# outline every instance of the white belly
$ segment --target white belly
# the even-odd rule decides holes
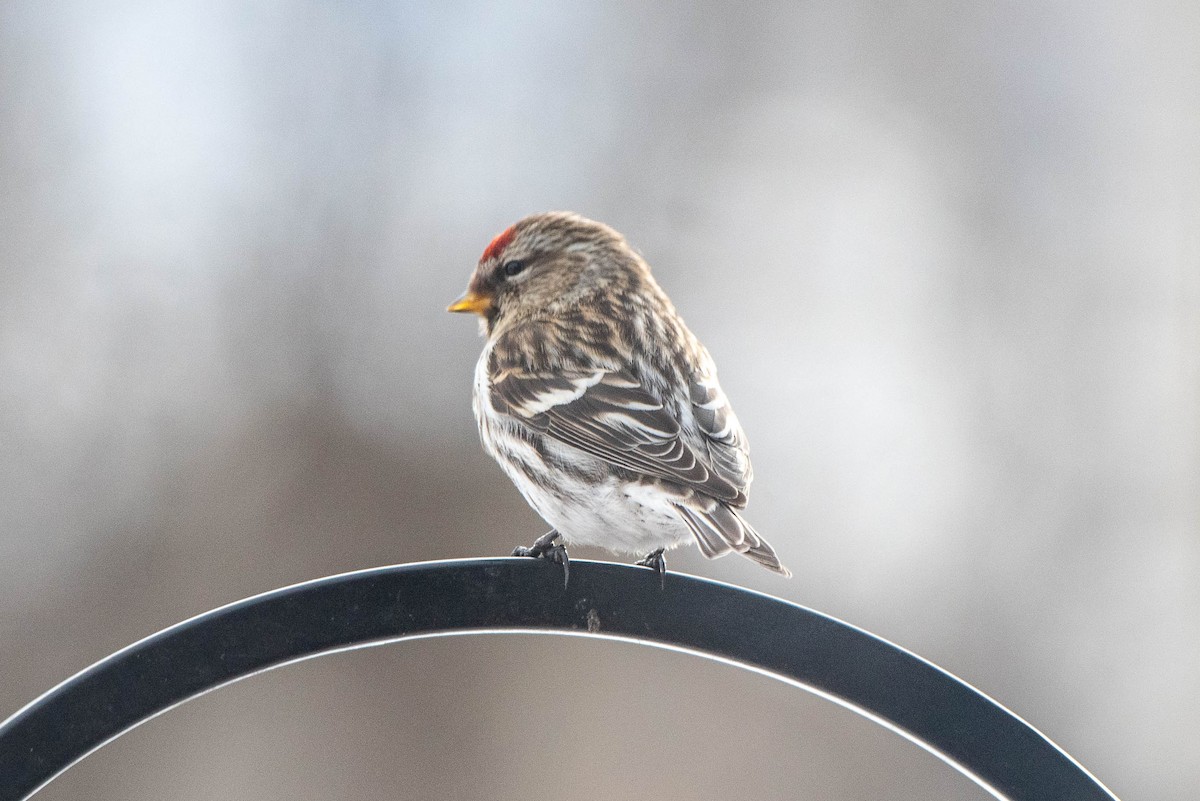
[[[515,483],[532,507],[570,544],[595,545],[615,552],[645,555],[659,548],[672,548],[692,540],[691,533],[665,496],[648,486],[611,479],[600,486],[577,484],[568,478],[558,492],[552,493],[517,476],[512,476]]]

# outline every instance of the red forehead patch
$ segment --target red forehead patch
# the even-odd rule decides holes
[[[499,257],[512,240],[515,233],[515,225],[505,230],[494,238],[484,251],[480,261],[485,261],[494,258]]]

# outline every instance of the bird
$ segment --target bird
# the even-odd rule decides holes
[[[517,547],[512,555],[543,558],[560,564],[569,580],[567,544],[599,546],[612,552],[643,556],[635,563],[665,574],[665,551],[693,541],[709,560],[735,552],[776,573],[791,576],[772,547],[742,516],[753,475],[746,436],[719,383],[713,358],[685,324],[641,255],[613,228],[571,212],[546,212],[524,217],[489,242],[470,277],[468,289],[447,311],[478,314],[485,343],[474,373],[472,405],[484,450],[495,459],[532,508],[553,528],[528,547]]]

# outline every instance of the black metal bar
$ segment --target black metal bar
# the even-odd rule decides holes
[[[1036,730],[976,690],[921,658],[852,626],[797,605],[737,587],[668,572],[662,585],[653,570],[573,559],[569,586],[564,587],[559,566],[533,559],[470,559],[394,566],[339,575],[273,591],[198,616],[131,645],[69,679],[0,724],[0,800],[25,799],[79,759],[143,721],[205,691],[265,669],[330,651],[430,634],[517,630],[627,639],[717,658],[792,682],[842,703],[896,730],[949,762],[999,798],[1023,801],[1113,801],[1114,796],[1077,763]]]

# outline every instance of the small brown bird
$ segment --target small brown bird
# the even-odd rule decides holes
[[[498,462],[534,510],[554,528],[528,548],[516,548],[514,555],[544,557],[568,566],[564,542],[601,546],[611,551],[646,555],[638,563],[665,572],[664,551],[694,539],[705,557],[715,558],[735,550],[772,571],[789,576],[772,547],[740,516],[752,478],[746,438],[720,386],[710,354],[684,324],[643,259],[612,228],[571,213],[553,212],[526,217],[496,237],[485,250],[463,296],[447,310],[480,314],[487,340],[475,372],[473,406],[484,448]]]

